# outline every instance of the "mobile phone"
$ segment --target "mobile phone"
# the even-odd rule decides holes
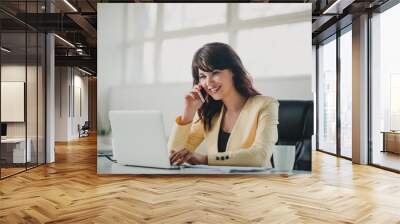
[[[207,95],[205,90],[202,88],[199,93],[200,94],[198,94],[202,102],[205,103],[206,101],[205,95],[206,96]]]

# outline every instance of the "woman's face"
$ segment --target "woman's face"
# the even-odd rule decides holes
[[[199,84],[204,88],[208,95],[209,95],[215,100],[221,100],[225,98],[226,97],[230,96],[232,91],[235,91],[233,80],[233,74],[229,69],[217,70],[219,69],[214,70],[211,72],[206,72],[199,69]]]

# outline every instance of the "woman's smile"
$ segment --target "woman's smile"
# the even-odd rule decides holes
[[[216,93],[221,89],[221,84],[220,86],[208,87],[208,89],[211,93],[215,94]]]

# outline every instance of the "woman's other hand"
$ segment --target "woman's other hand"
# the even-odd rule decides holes
[[[185,148],[179,151],[171,150],[170,159],[170,163],[173,165],[181,165],[185,163],[185,162],[194,165],[207,165],[208,163],[208,159],[207,155],[203,155],[198,153],[194,153],[189,150]]]
[[[194,85],[192,91],[191,91],[186,95],[185,96],[185,105],[184,112],[182,118],[182,122],[185,123],[190,123],[193,119],[194,116],[197,111],[201,107],[203,103],[199,95],[202,87],[199,85]]]

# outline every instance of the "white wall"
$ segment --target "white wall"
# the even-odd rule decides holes
[[[68,111],[68,90],[69,78],[67,74],[69,69],[66,67],[56,67],[55,70],[55,127],[55,141],[66,141],[68,138],[68,127],[67,123]]]
[[[184,104],[184,95],[191,90],[191,84],[174,83],[176,84],[162,84],[140,85],[129,85],[112,87],[106,94],[109,96],[108,101],[103,101],[103,104],[111,110],[138,110],[143,109],[156,110],[160,110],[163,112],[165,128],[166,133],[169,134],[171,128],[176,116],[180,115],[183,111]],[[260,91],[264,95],[272,96],[278,99],[287,99],[312,100],[313,96],[311,92],[311,77],[295,77],[289,80],[287,79],[255,79],[254,81],[256,89]],[[108,122],[106,127],[109,126]],[[108,121],[108,117],[105,118]]]
[[[67,141],[78,138],[78,124],[83,125],[88,119],[88,78],[82,74],[79,70],[68,67],[56,67],[55,94],[55,141]],[[79,113],[79,109],[77,106],[79,98],[77,98],[79,88],[81,91],[81,106],[82,114]]]
[[[74,84],[75,86],[80,88],[81,90],[81,109],[82,111],[80,115],[77,112],[76,114],[76,118],[78,119],[74,125],[76,127],[78,123],[82,125],[83,125],[85,121],[88,121],[88,99],[89,101],[88,94],[88,76],[81,76],[85,74],[83,73],[78,74],[80,75],[75,75],[75,82]],[[78,135],[78,132],[76,132],[76,135]],[[76,129],[75,129],[76,131],[78,130]]]
[[[74,103],[74,107],[75,113],[73,113],[73,117],[71,127],[72,127],[71,134],[74,138],[80,137],[79,136],[78,130],[77,128],[78,124],[83,125],[85,121],[88,121],[88,77],[79,75],[84,73],[81,73],[77,75],[75,73],[74,78],[74,92],[75,96],[74,97],[75,102]],[[77,97],[79,93],[76,91],[80,90],[80,99]],[[79,107],[81,107],[80,110],[82,111],[79,111]],[[79,106],[79,100],[81,101]]]

